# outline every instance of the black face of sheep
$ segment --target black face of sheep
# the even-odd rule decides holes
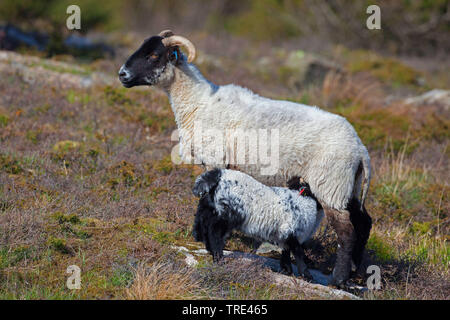
[[[170,74],[166,70],[168,66],[175,66],[185,62],[186,58],[181,52],[179,48],[181,46],[185,47],[188,53],[187,62],[191,62],[195,59],[196,51],[194,45],[187,39],[181,36],[175,35],[169,30],[164,30],[158,35],[145,40],[139,49],[129,57],[125,63],[119,70],[119,78],[123,85],[128,88],[135,86],[146,85],[155,85],[160,83],[161,77],[165,74]]]
[[[177,51],[178,47],[172,48],[168,48],[162,43],[163,38],[159,36],[154,36],[144,41],[140,48],[128,58],[125,64],[119,69],[119,78],[123,85],[128,88],[135,86],[146,85],[153,85],[157,83],[159,78],[164,71],[169,61],[175,61],[178,55]]]

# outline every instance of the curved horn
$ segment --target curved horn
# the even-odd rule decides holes
[[[159,36],[163,38],[169,37],[174,35],[174,33],[169,29],[161,31],[158,35]]]
[[[162,42],[166,47],[171,46],[185,46],[188,52],[188,61],[189,63],[193,61],[194,60],[196,55],[196,51],[195,47],[192,42],[181,36],[173,35],[171,36],[163,39]],[[164,31],[165,32],[168,30]]]

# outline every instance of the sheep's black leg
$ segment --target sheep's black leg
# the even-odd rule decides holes
[[[290,236],[287,242],[289,249],[293,252],[296,262],[299,273],[301,276],[309,280],[312,280],[313,278],[309,271],[307,266],[305,262],[304,261],[304,252],[302,246],[294,236]]]
[[[331,208],[325,208],[325,212],[328,220],[336,232],[338,239],[337,238],[338,243],[336,263],[332,275],[332,282],[330,283],[343,288],[350,275],[351,269],[352,254],[356,239],[355,230],[350,218],[350,213],[346,210],[339,211]]]
[[[369,237],[372,224],[372,221],[366,210],[364,206],[361,208],[360,202],[356,199],[352,199],[349,203],[347,208],[350,213],[350,219],[354,228],[356,237],[355,242],[352,253],[352,258],[357,270],[359,268],[362,262],[363,255],[366,243]]]
[[[288,275],[291,275],[293,271],[292,268],[290,254],[290,250],[288,249],[283,249],[281,257],[280,262],[281,273]]]

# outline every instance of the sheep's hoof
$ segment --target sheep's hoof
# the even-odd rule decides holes
[[[282,268],[280,271],[281,274],[288,276],[292,275],[293,273],[292,269],[290,270],[287,268]]]
[[[314,280],[314,279],[310,272],[308,271],[310,270],[305,270],[305,271],[300,273],[301,276],[306,280],[310,282]]]
[[[344,280],[335,279],[333,276],[332,279],[330,281],[329,286],[331,286],[335,287],[339,289],[346,289],[346,284]]]

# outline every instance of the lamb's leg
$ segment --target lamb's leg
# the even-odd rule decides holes
[[[288,275],[291,275],[293,271],[292,268],[290,256],[290,250],[288,249],[283,249],[281,257],[280,262],[281,273]]]
[[[350,213],[346,210],[339,211],[331,208],[324,208],[328,220],[336,232],[338,239],[337,257],[335,266],[333,270],[331,284],[341,287],[345,286],[345,283],[349,278],[351,270],[352,252],[356,239],[355,231],[350,219]]]
[[[213,261],[217,263],[223,258],[223,250],[225,246],[225,236],[227,229],[227,224],[222,221],[214,224],[209,228],[208,232],[208,236],[210,251],[213,257]]]
[[[293,253],[295,258],[299,274],[303,277],[309,280],[312,280],[313,278],[309,271],[307,266],[305,262],[304,261],[304,251],[301,245],[298,241],[294,236],[291,236],[287,241],[289,248]]]
[[[261,245],[263,242],[259,240],[253,239],[251,245],[251,253],[256,254],[256,253],[258,249]]]

